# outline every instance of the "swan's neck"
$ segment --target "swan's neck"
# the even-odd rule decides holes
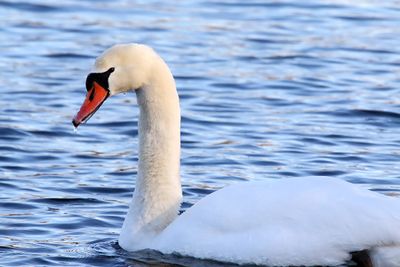
[[[168,70],[168,75],[160,76],[153,80],[152,84],[136,91],[140,112],[138,127],[139,131],[139,153],[138,172],[135,190],[131,204],[123,226],[119,241],[120,245],[127,250],[134,250],[146,248],[151,240],[175,219],[178,213],[182,196],[179,171],[180,161],[180,118],[179,101],[172,75]]]

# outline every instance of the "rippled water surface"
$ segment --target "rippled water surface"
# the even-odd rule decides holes
[[[347,180],[377,191],[395,193],[400,190],[399,158],[400,148],[400,3],[396,1],[210,1],[176,1],[172,2],[140,1],[49,1],[0,1],[0,223],[0,266],[87,266],[146,266],[162,262],[201,266],[218,264],[148,252],[129,254],[119,248],[116,241],[134,187],[137,168],[137,125],[138,112],[134,93],[110,98],[89,122],[75,134],[70,119],[78,109],[85,94],[84,82],[95,57],[106,48],[116,43],[139,42],[151,45],[166,59],[175,76],[181,100],[182,116],[182,179],[184,194],[183,211],[210,192],[230,184],[250,180],[279,179],[296,177],[327,176]]]

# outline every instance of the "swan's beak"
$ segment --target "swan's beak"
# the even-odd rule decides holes
[[[75,116],[72,121],[73,125],[77,128],[81,123],[87,121],[99,108],[108,97],[111,93],[106,89],[101,86],[96,82],[94,82],[92,88],[88,91],[85,99],[79,111]]]

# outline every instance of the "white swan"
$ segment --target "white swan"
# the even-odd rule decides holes
[[[178,212],[182,197],[179,171],[180,165],[180,114],[179,101],[173,77],[164,61],[149,47],[137,44],[115,45],[107,50],[96,60],[94,70],[87,78],[86,84],[88,92],[82,107],[73,120],[75,127],[90,117],[110,95],[135,90],[140,108],[139,129],[139,162],[135,191],[119,239],[120,246],[129,251],[151,248],[166,253],[175,252],[190,256],[239,263],[252,263],[278,266],[295,265],[337,265],[349,260],[351,251],[368,250],[375,266],[400,266],[399,254],[392,253],[400,243],[400,203],[398,199],[372,192],[338,179],[324,178],[297,178],[255,182],[239,183],[210,194],[178,217]]]

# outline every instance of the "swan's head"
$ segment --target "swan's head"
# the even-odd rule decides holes
[[[86,97],[79,111],[73,119],[72,123],[77,128],[82,122],[86,121],[95,113],[108,97],[120,93],[138,89],[143,87],[148,83],[152,72],[151,69],[155,61],[160,60],[159,56],[155,53],[153,49],[147,46],[138,44],[125,44],[121,45],[116,45],[108,49],[96,59],[93,71],[87,76],[86,83],[86,88],[87,92]]]

